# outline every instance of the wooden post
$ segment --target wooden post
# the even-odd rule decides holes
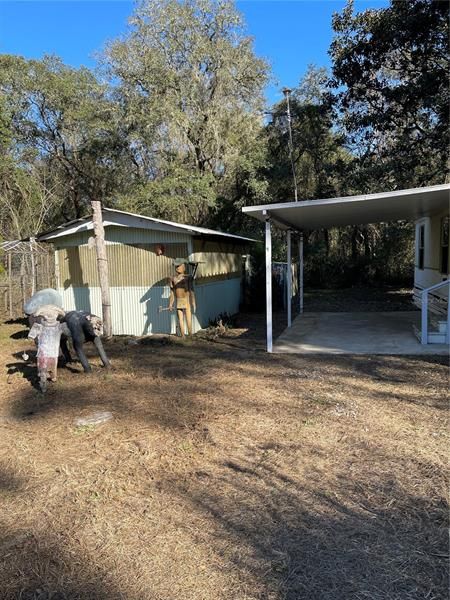
[[[60,279],[59,258],[58,249],[54,249],[53,253],[54,265],[54,279],[51,281],[54,281],[54,287],[59,291],[60,286],[61,288]]]
[[[286,234],[287,242],[287,267],[286,271],[287,289],[287,323],[288,327],[292,327],[292,267],[291,244],[291,232],[289,229]]]
[[[273,337],[272,314],[272,251],[271,228],[270,220],[268,218],[265,223],[265,249],[266,271],[266,328],[267,348],[267,352],[271,353],[273,349]]]
[[[52,287],[52,284],[50,276],[49,256],[49,254],[48,250],[47,248],[46,257],[46,271],[47,287],[50,288]]]
[[[93,211],[93,222],[97,260],[97,265],[101,290],[102,310],[102,314],[104,333],[105,337],[111,337],[112,333],[111,310],[108,270],[108,266],[101,207],[101,202],[94,199],[91,203]]]
[[[26,268],[25,264],[26,256],[23,254],[21,254],[20,257],[21,264],[20,273],[21,298],[22,302],[22,310],[25,303],[26,297],[26,288],[25,290],[26,284],[25,278],[26,274]]]
[[[13,317],[12,306],[12,261],[11,252],[8,252],[8,264],[9,286],[9,314],[11,321]]]
[[[34,252],[34,239],[36,238],[30,237],[30,248],[31,270],[31,296],[35,295],[36,289],[36,268]]]

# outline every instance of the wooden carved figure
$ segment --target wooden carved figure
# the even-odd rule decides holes
[[[187,326],[188,334],[192,335],[192,315],[196,310],[196,302],[193,287],[193,280],[191,276],[186,273],[186,261],[183,259],[175,259],[174,264],[176,272],[175,276],[169,279],[170,292],[169,305],[169,310],[172,311],[176,308],[179,327],[181,337],[185,337],[185,326]]]

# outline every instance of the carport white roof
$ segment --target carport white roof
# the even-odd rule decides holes
[[[422,217],[448,210],[449,206],[450,183],[433,186],[379,193],[328,199],[312,200],[255,206],[243,207],[243,212],[261,221],[266,221],[269,217],[280,229],[294,229],[298,230],[326,228],[353,225],[401,220],[415,220]]]

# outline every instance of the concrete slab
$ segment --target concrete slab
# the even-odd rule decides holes
[[[435,344],[421,345],[413,332],[413,325],[419,326],[420,322],[420,312],[411,311],[403,312],[365,312],[343,313],[305,313],[295,319],[291,328],[285,330],[274,344],[273,353],[324,354],[375,354],[398,355],[449,355],[449,346],[445,344]]]

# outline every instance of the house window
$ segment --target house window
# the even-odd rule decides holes
[[[425,225],[420,225],[419,227],[418,246],[418,268],[422,270],[424,269],[424,261],[425,239]]]
[[[449,217],[447,216],[441,220],[441,238],[440,242],[441,252],[441,259],[440,264],[442,273],[447,275],[449,271],[448,270],[449,262],[448,264],[449,242]]]

